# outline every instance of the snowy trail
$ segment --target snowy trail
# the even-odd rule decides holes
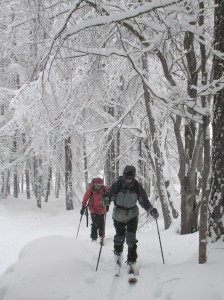
[[[114,276],[113,238],[114,234],[113,222],[109,213],[107,217],[105,246],[103,246],[97,273],[96,264],[100,248],[99,244],[92,243],[89,238],[90,228],[86,228],[85,221],[81,226],[78,239],[75,238],[80,216],[78,211],[65,212],[59,200],[46,204],[41,211],[35,207],[35,203],[26,200],[12,199],[0,199],[0,240],[1,244],[0,261],[0,269],[3,273],[0,277],[0,300],[128,300],[224,300],[223,272],[224,260],[224,248],[222,243],[209,250],[209,263],[202,265],[197,264],[198,233],[182,236],[178,234],[179,227],[178,223],[168,230],[164,232],[162,220],[159,220],[160,231],[165,260],[165,264],[162,263],[161,252],[155,223],[150,223],[137,234],[138,244],[138,259],[139,269],[138,282],[134,285],[129,284],[125,265],[127,250],[126,244],[125,247],[120,278]]]
[[[102,297],[109,300],[126,299],[135,300],[138,296],[138,287],[147,288],[148,284],[145,278],[150,279],[152,285],[154,279],[150,277],[147,266],[148,262],[150,269],[150,261],[156,264],[161,264],[161,259],[158,252],[159,248],[155,251],[155,237],[150,237],[150,232],[144,243],[145,234],[139,234],[139,251],[147,251],[139,255],[152,257],[148,260],[143,262],[144,266],[140,272],[138,286],[132,286],[128,282],[128,276],[125,263],[126,257],[126,250],[125,248],[123,263],[121,271],[121,275],[118,279],[114,276],[113,245],[113,240],[114,230],[111,215],[107,215],[107,226],[106,231],[105,246],[103,246],[98,271],[95,271],[96,264],[99,252],[99,245],[90,242],[89,237],[89,229],[82,224],[77,241],[74,237],[76,232],[74,227],[78,224],[79,216],[77,212],[74,218],[74,212],[61,214],[61,206],[47,209],[41,212],[29,203],[27,201],[18,203],[10,202],[4,212],[5,218],[4,223],[9,224],[7,229],[15,242],[18,249],[14,250],[14,256],[20,254],[19,261],[7,269],[7,276],[11,278],[12,282],[15,274],[20,274],[20,267],[28,258],[29,268],[24,270],[25,275],[21,276],[22,280],[17,281],[13,288],[14,292],[18,294],[19,286],[25,283],[29,286],[31,291],[37,288],[36,284],[41,284],[41,273],[46,273],[46,271],[41,269],[46,267],[46,264],[50,268],[47,279],[50,283],[51,289],[46,299],[50,300],[52,295],[54,300],[56,293],[60,297],[60,292],[58,289],[58,285],[62,284],[67,286],[74,285],[68,294],[66,299],[72,299],[72,294],[79,295],[80,300],[86,300],[90,294],[89,299],[98,299]],[[46,257],[51,256],[52,247],[59,250],[55,254],[56,256],[52,263],[44,260],[44,256],[39,258],[39,253],[44,253]],[[11,239],[6,239],[6,252],[10,247]],[[152,248],[145,247],[150,239]],[[30,300],[28,295],[23,292],[25,300]],[[17,245],[15,240],[17,235],[20,241]],[[61,232],[67,239],[60,237]],[[68,259],[66,261],[61,253],[65,255]],[[23,245],[28,245],[20,252]],[[62,244],[68,245],[63,249]],[[60,227],[61,222],[65,228]],[[32,263],[39,260],[38,264]],[[32,278],[34,273],[37,278]],[[46,238],[38,239],[38,238],[46,236]],[[35,270],[30,273],[30,269]],[[38,250],[36,253],[35,246]],[[41,299],[45,296],[41,295]],[[31,257],[28,256],[32,253]]]
[[[108,293],[109,297],[108,300],[112,300],[121,299],[121,300],[125,299],[125,297],[127,293],[127,287],[126,289],[127,281],[125,286],[124,281],[121,277],[119,278],[117,278],[114,276],[111,283],[111,286]]]

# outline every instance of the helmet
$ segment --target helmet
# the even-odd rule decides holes
[[[136,172],[136,168],[134,166],[130,166],[128,165],[124,168],[123,175],[125,177],[130,177],[135,178]]]

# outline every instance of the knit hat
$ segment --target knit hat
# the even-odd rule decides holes
[[[92,182],[95,184],[103,184],[103,179],[99,178],[94,178]]]
[[[133,166],[131,166],[127,165],[124,169],[123,174],[124,177],[131,177],[135,178],[136,170],[137,169]]]

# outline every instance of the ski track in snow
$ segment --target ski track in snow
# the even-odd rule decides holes
[[[135,297],[133,298],[132,289],[133,287],[134,289],[134,284],[130,285],[132,284],[128,283],[128,274],[127,274],[125,266],[122,266],[121,273],[119,277],[116,277],[114,274],[114,278],[112,280],[110,289],[108,293],[108,300],[115,300],[119,299],[124,300],[128,299],[132,300],[133,299],[138,299]]]

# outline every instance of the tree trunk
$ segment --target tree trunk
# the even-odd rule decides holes
[[[197,190],[196,186],[197,184],[197,168],[198,162],[201,146],[201,137],[199,133],[197,140],[196,137],[196,126],[195,121],[189,120],[187,125],[185,125],[185,175],[181,179],[181,234],[186,234],[194,232],[198,230],[198,209],[196,200]],[[194,48],[194,34],[190,32],[186,32],[184,39],[184,48],[186,52],[186,57],[188,69],[188,94],[192,100],[196,101],[197,95],[197,90],[193,87],[197,86],[198,82],[197,60]],[[195,113],[188,108],[188,111],[193,114]],[[190,22],[191,25],[195,25],[195,22]]]
[[[1,192],[2,190],[2,196],[5,198],[7,198],[8,194],[10,194],[10,184],[9,182],[10,174],[9,170],[5,170],[2,174],[2,187]]]
[[[140,159],[138,161],[138,170],[139,178],[139,182],[144,186],[143,178],[144,176],[144,166],[143,161],[144,160]],[[141,158],[142,158],[142,141],[140,138],[137,143],[138,157]]]
[[[21,192],[23,195],[24,189],[24,176],[22,173],[21,178]]]
[[[172,217],[177,220],[178,214],[174,204],[173,199],[175,197],[173,184],[171,172],[170,167],[167,156],[167,147],[166,143],[167,137],[167,130],[168,130],[167,126],[167,122],[164,122],[164,125],[162,137],[161,147],[163,150],[161,154],[162,155],[163,163],[165,185],[167,193],[168,200],[172,213]]]
[[[58,199],[59,197],[60,188],[61,182],[60,172],[58,169],[56,173],[55,186],[55,198]]]
[[[4,182],[5,184],[4,172],[1,172],[1,198],[4,197]]]
[[[197,165],[198,159],[201,152],[202,142],[202,131],[199,131],[197,140],[194,143],[194,149],[192,155],[188,155],[191,153],[189,147],[185,145],[185,170],[187,170],[184,176],[180,178],[181,182],[181,234],[188,234],[194,232],[198,230],[198,208],[196,200],[197,190],[196,191]],[[186,151],[190,151],[187,154]]]
[[[151,136],[153,143],[153,148],[155,156],[155,166],[157,182],[157,186],[161,203],[162,211],[163,211],[164,223],[165,229],[168,229],[170,227],[172,220],[168,202],[163,173],[163,166],[161,154],[159,146],[159,142],[157,134],[156,124],[153,112],[150,94],[145,84],[143,83],[144,92],[145,104],[148,118],[150,125],[150,130]]]
[[[30,178],[29,171],[28,162],[26,161],[25,175],[26,181],[26,189],[27,199],[30,199],[31,198],[30,185]]]
[[[220,80],[223,76],[224,61],[221,57],[214,55],[214,80],[217,81],[216,88],[220,90],[215,94],[214,98],[213,107],[213,129],[212,152],[212,179],[211,192],[209,202],[209,214],[208,233],[212,241],[216,241],[222,238],[224,234],[224,183],[224,154],[223,156],[224,143],[224,87],[219,85]],[[219,51],[224,54],[224,17],[224,1],[220,0],[215,0],[215,5],[214,41],[214,45],[215,51]]]
[[[152,143],[155,159],[155,172],[157,180],[157,186],[159,194],[162,209],[164,220],[164,225],[165,229],[169,228],[172,222],[172,219],[169,205],[167,195],[164,178],[163,171],[163,164],[162,157],[160,149],[157,129],[156,122],[153,110],[153,106],[151,97],[150,92],[147,87],[144,81],[143,82],[143,86],[145,105],[148,119],[150,127],[150,131]],[[148,69],[147,54],[143,56],[143,68],[148,75]]]
[[[86,149],[86,140],[84,136],[83,141],[83,146],[84,162],[84,169],[85,179],[85,183],[86,189],[88,188],[89,184],[88,168],[88,161]]]
[[[196,186],[196,180],[197,160],[199,157],[199,144],[195,145],[195,125],[193,121],[189,121],[189,124],[185,126],[184,142],[182,141],[181,130],[181,124],[182,120],[180,116],[176,116],[176,120],[174,124],[174,130],[176,138],[179,156],[180,168],[178,174],[181,186],[181,234],[185,234],[193,232],[197,230],[197,219]],[[196,71],[196,57],[194,51],[194,34],[186,32],[184,42],[186,54],[189,78],[188,79],[188,93],[191,98],[195,100],[196,98],[196,91],[190,87],[197,86],[198,75]],[[157,55],[161,62],[163,69],[164,75],[173,88],[176,84],[172,76],[169,72],[169,67],[165,58],[162,53],[158,50]]]
[[[41,208],[42,204],[41,202],[42,190],[42,159],[40,158],[38,159],[37,160],[37,198],[36,196],[37,203],[37,207],[40,208]]]
[[[210,175],[211,159],[210,150],[211,152],[210,145],[210,120],[209,116],[203,116],[203,147],[204,153],[203,157],[204,161],[203,160],[202,177],[202,191],[201,206],[200,215],[199,238],[199,263],[205,263],[207,260],[206,250],[207,238],[207,230],[208,204],[210,189]],[[207,85],[207,80],[206,63],[207,61],[205,45],[201,43],[200,45],[201,59],[201,67],[202,79],[201,81],[202,85]],[[202,26],[204,25],[204,0],[201,0],[199,3],[201,13],[199,19],[199,25]],[[201,99],[203,108],[204,107],[208,106],[210,101],[205,97],[207,96],[202,96]],[[204,36],[200,36],[201,40],[205,40]]]
[[[152,104],[150,100],[150,96],[149,92],[144,84],[144,91],[145,103],[148,117],[150,125],[150,132],[152,136],[154,155],[155,153],[155,165],[157,182],[157,186],[161,203],[162,211],[163,211],[164,223],[165,229],[168,229],[170,227],[172,220],[169,206],[168,201],[163,174],[163,166],[159,144],[158,136],[157,135],[156,124],[152,109]]]
[[[73,208],[73,200],[72,181],[72,161],[71,142],[71,136],[66,139],[65,140],[65,182],[66,200],[66,209],[68,210],[72,210]]]
[[[116,159],[115,165],[116,163],[115,170],[115,177],[116,179],[119,175],[119,159],[117,159],[119,157],[120,153],[120,131],[118,131],[116,136],[117,136],[115,145],[116,149],[115,148],[116,152],[115,151],[116,155]]]
[[[209,117],[204,117],[203,132],[204,132],[203,137],[204,135],[204,163],[202,181],[202,190],[201,209],[200,213],[199,246],[199,263],[203,263],[207,261],[206,250],[207,225],[207,216],[208,204],[210,189],[210,167],[211,163],[210,148],[210,127],[209,129],[210,122]]]
[[[38,175],[37,168],[38,170],[37,158],[38,157],[34,156],[33,161],[33,169],[32,184],[33,189],[36,200],[37,199],[38,193]]]
[[[107,156],[104,167],[104,172],[105,184],[109,186],[111,184],[110,179],[110,170],[109,172],[110,168],[110,161],[109,154],[107,154]]]
[[[9,196],[11,193],[10,177],[11,176],[10,171],[7,171],[6,184],[6,198],[8,194]]]
[[[17,164],[13,166],[13,196],[16,198],[18,198],[18,179],[17,168]],[[13,156],[12,161],[15,161],[16,157],[17,145],[16,136],[16,132],[15,135],[13,139],[13,141],[12,156]]]
[[[52,168],[53,167],[49,166],[48,170],[47,185],[45,193],[45,202],[48,202],[48,200],[50,193],[51,182],[52,174]]]
[[[108,156],[109,162],[108,160],[109,173],[108,184],[111,185],[111,183],[115,181],[116,175],[116,148],[114,135],[113,130],[109,135],[108,139],[108,143],[110,143],[110,146],[108,152]],[[114,112],[114,107],[110,106],[108,109],[108,113],[112,116],[114,117],[115,113]]]

